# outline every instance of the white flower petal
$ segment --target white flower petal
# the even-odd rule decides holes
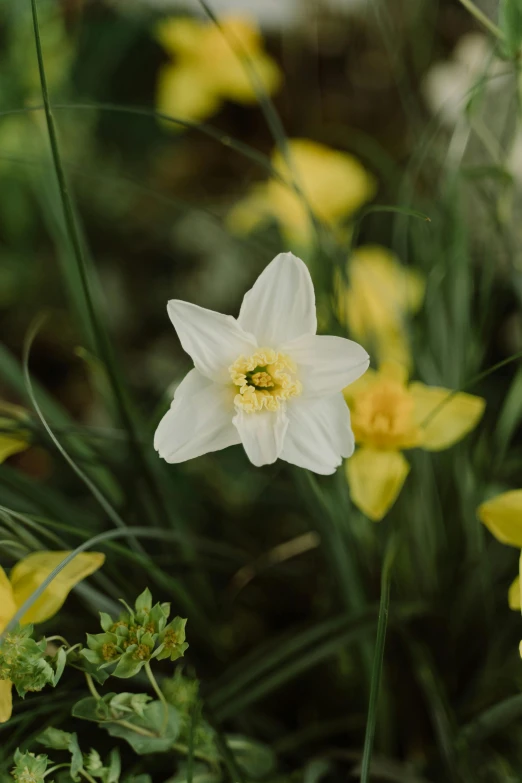
[[[352,456],[354,449],[354,437],[351,427],[349,410],[342,394],[340,393],[328,398],[309,400],[300,398],[288,406],[289,425],[280,459],[317,473],[327,475],[335,472],[342,462],[342,458]]]
[[[269,411],[265,410],[249,413],[242,410],[238,410],[233,422],[236,427],[249,460],[257,467],[275,462],[281,454],[288,425],[288,419],[283,407],[276,411]]]
[[[288,354],[298,367],[297,375],[303,386],[303,397],[307,398],[333,395],[340,391],[363,375],[368,368],[370,359],[365,349],[356,342],[341,337],[308,335],[299,338],[282,346],[282,352]]]
[[[179,463],[241,442],[238,432],[231,422],[234,410],[233,401],[233,390],[223,385],[210,382],[196,370],[191,370],[177,389],[173,403],[158,425],[154,438],[154,447],[163,459],[170,463]]]
[[[250,291],[245,295],[240,311],[238,322],[243,329],[254,334],[260,347],[278,348],[283,343],[305,334],[316,334],[317,326],[314,289],[310,274],[304,262],[289,252],[279,254],[265,269],[258,278]]]
[[[197,370],[201,373],[217,383],[230,383],[228,368],[239,356],[252,354],[255,349],[256,342],[253,336],[244,332],[236,319],[180,300],[170,300],[167,308],[169,316],[175,328],[183,348],[191,357]]]

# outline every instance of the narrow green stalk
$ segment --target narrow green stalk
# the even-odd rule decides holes
[[[149,660],[147,661],[144,668],[150,683],[152,687],[162,704],[164,711],[164,716],[162,728],[162,735],[166,732],[168,726],[169,712],[169,706],[167,701],[157,682],[157,681],[152,671]]]
[[[95,779],[82,767],[80,767],[79,771],[78,769],[79,774],[83,776],[88,782],[89,783],[97,783]]]
[[[71,764],[69,763],[60,763],[62,764],[57,764],[47,769],[43,775],[44,779],[49,775],[58,770],[64,768],[69,768],[70,770]]]
[[[460,0],[461,4],[474,16],[477,21],[485,27],[500,40],[504,40],[504,36],[500,28],[491,21],[475,4],[472,0]]]
[[[141,472],[148,482],[161,514],[168,517],[167,509],[139,444],[139,439],[114,367],[105,334],[98,320],[90,285],[80,233],[76,222],[72,200],[69,191],[61,156],[56,127],[51,107],[39,28],[37,0],[31,0],[34,33],[41,89],[54,169],[56,176],[65,223],[66,231],[74,254],[85,299],[86,309],[94,344],[101,359],[105,366],[122,421],[129,434],[129,438]]]
[[[92,677],[88,672],[84,672],[88,687],[91,694],[98,702],[102,698],[100,694],[97,690]]]
[[[391,570],[395,554],[395,548],[390,541],[383,567],[381,579],[381,593],[376,642],[371,681],[369,704],[361,771],[360,783],[369,783],[370,768],[376,725],[378,703],[382,673],[389,606],[391,577]]]

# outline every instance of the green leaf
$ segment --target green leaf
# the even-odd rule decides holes
[[[130,678],[136,675],[146,663],[146,660],[135,657],[135,653],[138,649],[138,645],[131,645],[120,659],[113,673],[113,676],[121,678]]]
[[[118,783],[121,772],[121,760],[120,753],[118,748],[113,748],[110,753],[109,761],[109,765],[106,778],[105,783]]]
[[[144,718],[144,711],[147,705],[153,699],[149,695],[141,693],[124,693],[118,694],[111,699],[110,706],[113,716],[118,716],[118,713],[121,713],[121,717],[126,717],[125,713],[132,715],[137,715]]]
[[[135,608],[136,612],[149,612],[152,607],[152,596],[148,587],[138,597],[135,602]]]
[[[104,612],[100,612],[100,624],[104,632],[109,632],[111,628],[112,628],[114,624],[114,620],[109,614]]]
[[[159,700],[153,702],[145,708],[143,718],[136,717],[128,720],[127,723],[131,723],[140,729],[150,732],[150,736],[141,734],[126,726],[122,726],[117,723],[107,723],[104,727],[111,736],[125,739],[139,755],[169,751],[179,735],[180,729],[180,720],[178,712],[174,707],[168,705],[168,720],[166,729],[164,731],[164,706]]]
[[[64,671],[67,659],[67,655],[65,650],[62,646],[56,654],[54,662],[55,666],[55,671],[54,675],[53,686],[56,687]]]
[[[51,727],[49,727],[36,738],[35,740],[46,747],[57,750],[68,750],[70,740],[73,735],[70,733]]]
[[[110,700],[117,694],[109,693],[99,700],[93,697],[86,697],[77,702],[72,709],[72,715],[75,717],[99,723],[111,719],[111,713],[109,705]]]
[[[522,44],[522,5],[519,0],[502,0],[500,11],[499,21],[500,27],[504,35],[504,41],[503,45],[504,53],[508,58],[516,58],[520,51]]]
[[[257,779],[265,777],[275,770],[276,763],[275,755],[271,749],[262,743],[240,735],[226,735],[226,741],[238,764],[249,778]]]
[[[83,766],[83,757],[78,742],[77,736],[75,733],[70,735],[70,739],[68,745],[68,749],[72,756],[71,760],[70,775],[74,781],[80,781],[80,771]]]

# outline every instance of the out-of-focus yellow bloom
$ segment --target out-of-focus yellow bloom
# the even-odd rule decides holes
[[[375,194],[376,181],[357,159],[349,154],[331,149],[319,143],[306,139],[293,139],[288,142],[289,165],[277,149],[272,156],[272,166],[284,180],[273,178],[254,185],[249,194],[232,209],[227,218],[229,229],[235,233],[247,233],[265,221],[276,220],[289,241],[305,246],[313,240],[312,212],[320,222],[335,230]],[[299,193],[291,184],[296,183]]]
[[[479,397],[438,387],[430,387],[418,382],[408,383],[406,370],[395,362],[384,363],[378,371],[368,370],[364,376],[343,391],[351,412],[355,440],[359,447],[345,465],[352,501],[373,521],[381,520],[396,500],[410,469],[402,450],[418,447],[431,451],[446,449],[461,439],[474,428],[483,414],[485,401]]]
[[[410,366],[410,353],[405,321],[406,317],[417,312],[421,306],[425,291],[424,278],[415,270],[404,267],[394,253],[387,248],[376,245],[359,246],[351,255],[347,267],[348,285],[338,279],[337,290],[339,320],[349,328],[352,337],[369,349],[373,348],[378,360],[392,360],[405,366]]]
[[[216,112],[224,101],[229,100],[245,104],[256,103],[258,90],[262,89],[268,94],[272,94],[278,89],[282,78],[279,68],[272,58],[263,51],[261,35],[253,22],[246,18],[229,16],[221,18],[219,27],[213,23],[184,17],[166,19],[157,26],[157,38],[167,52],[175,59],[160,70],[157,88],[157,107],[160,112],[191,121],[202,121]],[[248,65],[241,58],[243,53],[248,60]],[[176,131],[176,125],[169,122],[169,126]]]
[[[496,538],[502,543],[522,550],[522,488],[503,493],[482,504],[477,511],[478,517]],[[508,594],[508,602],[511,609],[516,610],[521,610],[521,590],[520,577],[518,576],[510,586]]]
[[[30,444],[28,432],[17,426],[17,422],[22,421],[27,415],[23,408],[4,402],[0,402],[0,464],[4,462],[7,458],[28,448]]]
[[[33,553],[17,563],[11,571],[9,578],[0,567],[0,633],[4,629],[16,612],[45,579],[71,552],[42,551]],[[22,624],[45,622],[58,612],[73,587],[102,566],[106,556],[100,553],[91,552],[78,554],[56,577],[22,618]],[[12,711],[12,684],[8,681],[0,680],[0,723],[4,723],[10,718]]]

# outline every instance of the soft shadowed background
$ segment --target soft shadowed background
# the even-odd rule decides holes
[[[29,403],[21,364],[24,340],[36,317],[47,314],[31,349],[29,368],[37,396],[55,434],[129,524],[180,532],[181,544],[147,540],[141,561],[122,543],[108,546],[104,580],[80,587],[59,616],[68,636],[78,641],[98,612],[119,596],[131,600],[146,586],[188,619],[189,662],[218,723],[269,745],[276,759],[269,780],[341,781],[358,776],[365,726],[383,558],[392,534],[398,540],[372,781],[522,781],[522,711],[517,701],[483,727],[480,716],[520,694],[520,617],[507,606],[507,590],[516,573],[518,551],[497,543],[477,519],[476,508],[488,497],[522,485],[522,377],[516,360],[501,364],[522,350],[521,200],[522,138],[518,130],[520,79],[517,60],[500,51],[494,36],[456,0],[209,0],[208,7],[196,0],[43,0],[39,4],[44,55],[65,168],[75,201],[99,323],[110,347],[100,356],[78,271],[64,225],[46,136],[29,1],[1,0],[0,13],[0,401],[28,410],[22,426],[27,447],[0,465],[1,564],[7,568],[26,550],[58,546],[41,529],[54,531],[69,548],[112,525],[53,445]],[[399,497],[381,522],[371,521],[350,499],[345,470],[315,484],[283,462],[255,470],[239,446],[179,465],[162,464],[151,447],[155,428],[190,364],[166,315],[167,299],[180,298],[236,316],[244,293],[275,254],[291,249],[308,263],[316,284],[321,331],[356,337],[370,351],[374,368],[388,357],[379,339],[343,318],[337,292],[353,245],[377,246],[423,284],[419,303],[403,311],[400,351],[413,379],[485,397],[486,415],[472,433],[447,452],[410,451],[411,472]],[[329,230],[315,232],[306,210],[266,190],[276,147],[298,139],[323,145],[303,173],[308,205]],[[0,766],[7,772],[14,748],[48,722],[66,721],[76,686],[72,680],[57,697],[39,694],[16,707],[14,723],[0,727]],[[349,153],[354,178],[338,182],[325,160],[326,148]],[[378,310],[397,295],[392,282],[375,293],[370,275],[359,303]],[[251,34],[240,26],[226,42],[211,13],[224,22],[232,16],[246,17]],[[173,764],[155,755],[145,769],[158,782],[175,774]],[[177,17],[197,21],[169,41],[164,22]],[[44,527],[12,526],[6,508],[28,516]],[[242,46],[268,80],[258,83],[241,56]],[[499,4],[485,1],[477,6],[496,24]],[[346,190],[343,215],[334,216],[336,195]],[[155,111],[189,121],[183,125],[155,116]]]

